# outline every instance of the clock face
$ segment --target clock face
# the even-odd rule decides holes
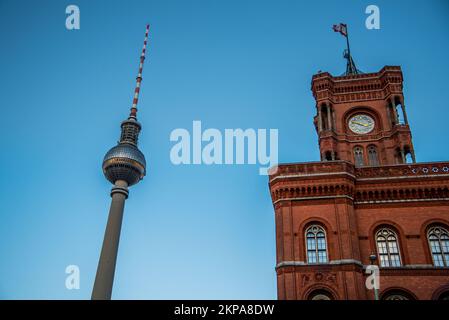
[[[358,134],[366,134],[370,132],[374,129],[375,122],[374,119],[369,116],[365,114],[359,114],[352,116],[349,120],[348,125],[351,131]]]

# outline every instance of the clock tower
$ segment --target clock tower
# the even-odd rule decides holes
[[[416,299],[449,299],[449,162],[416,163],[403,94],[403,75],[400,66],[385,66],[379,72],[363,73],[359,71],[350,55],[348,45],[346,74],[336,77],[327,72],[320,72],[312,76],[312,92],[315,99],[316,114],[313,120],[318,136],[320,160],[315,162],[280,164],[269,174],[269,185],[274,211],[276,230],[276,267],[278,299],[336,300],[357,299],[411,300]],[[373,264],[378,267],[379,286],[375,291],[367,282]],[[347,36],[346,24],[334,27]]]
[[[318,73],[312,77],[312,90],[316,103],[317,114],[314,121],[319,141],[321,161],[344,160],[354,163],[357,167],[415,162],[414,150],[404,102],[403,89],[403,76],[400,66],[386,66],[376,73],[349,75],[341,77],[334,77],[326,72]]]

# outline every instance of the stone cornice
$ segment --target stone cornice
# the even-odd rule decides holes
[[[320,199],[331,199],[343,197],[353,200],[356,205],[371,204],[382,204],[443,201],[449,201],[449,162],[440,162],[390,165],[384,166],[355,168],[351,163],[344,161],[330,161],[328,162],[316,162],[279,165],[275,171],[270,176],[269,183],[273,204],[283,201],[296,201]]]
[[[323,100],[328,100],[333,103],[337,103],[353,101],[359,101],[381,99],[385,99],[393,94],[402,95],[402,86],[403,78],[400,66],[386,66],[376,73],[371,73],[345,76],[335,77],[327,72],[317,74],[312,77],[312,88],[313,94],[317,102]]]
[[[423,177],[448,176],[449,172],[449,162],[432,162],[430,163],[400,164],[394,165],[388,165],[375,167],[371,167],[355,168],[355,174],[358,180],[362,181],[361,180],[365,178],[376,178],[378,179],[392,177],[416,177],[420,176]]]
[[[309,264],[303,261],[281,261],[276,265],[275,270],[279,272],[282,269],[300,270],[304,272],[308,272],[312,271],[318,273],[349,267],[352,269],[362,272],[368,267],[360,261],[352,259],[343,259],[341,260],[333,260],[328,263],[314,264]],[[438,267],[426,264],[412,264],[410,265],[406,265],[399,267],[383,267],[379,268],[379,273],[380,277],[385,276],[413,276],[417,275],[426,276],[449,276],[449,267]]]
[[[443,201],[449,201],[449,197],[445,198],[444,197],[442,198],[434,198],[436,199],[429,198],[425,198],[419,199],[421,198],[412,199],[408,199],[388,200],[382,200],[362,201],[355,201],[354,203],[355,205],[372,204],[387,204],[400,203],[421,202]]]
[[[398,72],[402,74],[401,67],[399,66],[384,66],[379,72],[371,73],[364,73],[355,75],[333,76],[329,73],[327,72],[323,72],[316,74],[312,76],[312,82],[318,80],[325,78],[330,78],[335,82],[340,82],[357,80],[364,79],[376,79],[378,78],[386,72]]]
[[[337,160],[339,161],[327,161],[299,163],[281,164],[274,167],[269,170],[270,174],[270,183],[276,180],[290,178],[290,177],[321,176],[340,174],[348,175],[355,178],[359,181],[371,179],[380,180],[384,178],[427,177],[434,177],[438,176],[445,177],[449,176],[449,162],[434,162],[424,163],[388,165],[356,168],[353,164],[347,161]]]
[[[307,174],[309,173],[297,174],[287,175],[277,176],[271,180],[270,179],[270,183],[272,183],[278,180],[291,180],[307,178],[315,178],[326,177],[326,178],[338,176],[345,176],[349,177],[353,179],[356,179],[355,175],[345,172],[341,171],[343,172],[322,173],[313,173]]]
[[[319,200],[334,199],[339,198],[343,198],[348,199],[352,201],[355,200],[351,197],[346,195],[331,195],[329,196],[315,196],[305,197],[285,198],[279,199],[275,201],[273,201],[273,205],[275,205],[280,202],[285,201],[300,201]]]
[[[437,267],[430,265],[406,265],[406,266],[391,268],[380,268],[379,273],[380,277],[385,276],[397,276],[401,277],[412,276],[445,276],[445,277],[449,276],[449,267]]]
[[[278,269],[278,268],[294,266],[299,266],[326,267],[337,265],[342,265],[353,264],[357,265],[361,267],[365,267],[364,266],[361,262],[361,261],[353,259],[344,259],[340,260],[332,260],[328,263],[314,264],[309,264],[303,261],[282,261],[277,264],[275,268]]]
[[[309,162],[299,163],[281,164],[269,169],[270,182],[273,181],[275,177],[281,176],[284,178],[294,175],[298,176],[298,177],[306,175],[317,174],[325,175],[328,174],[343,173],[353,175],[355,174],[354,166],[352,163],[345,161],[331,161],[325,162],[319,161],[321,162]]]

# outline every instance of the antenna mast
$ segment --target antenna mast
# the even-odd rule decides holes
[[[138,101],[140,89],[142,78],[142,74],[145,57],[146,48],[148,37],[150,25],[148,24],[147,23],[144,41],[142,51],[140,58],[140,61],[138,74],[136,78],[136,84],[132,106],[130,112],[130,118],[132,118],[136,119]]]

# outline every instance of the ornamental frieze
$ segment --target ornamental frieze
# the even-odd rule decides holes
[[[347,197],[360,204],[365,203],[392,201],[441,200],[449,200],[449,162],[391,165],[387,166],[354,168],[352,164],[340,161],[289,165],[281,165],[275,176],[271,176],[272,194],[272,201],[312,198],[335,197]],[[338,175],[331,179],[328,175],[332,173]],[[404,178],[417,178],[412,180],[404,180]],[[303,177],[311,177],[304,181]],[[435,181],[435,177],[442,177]],[[431,180],[425,179],[431,176]],[[300,179],[300,183],[295,179]]]
[[[336,273],[326,272],[319,272],[315,273],[306,273],[301,275],[301,283],[303,287],[312,283],[326,283],[331,284],[338,287],[337,277]]]
[[[378,178],[383,177],[402,177],[407,176],[411,177],[416,176],[443,175],[449,175],[449,163],[445,162],[439,163],[424,163],[405,165],[399,165],[389,166],[358,168],[355,169],[355,174],[358,179],[363,178],[367,178],[374,177]]]

